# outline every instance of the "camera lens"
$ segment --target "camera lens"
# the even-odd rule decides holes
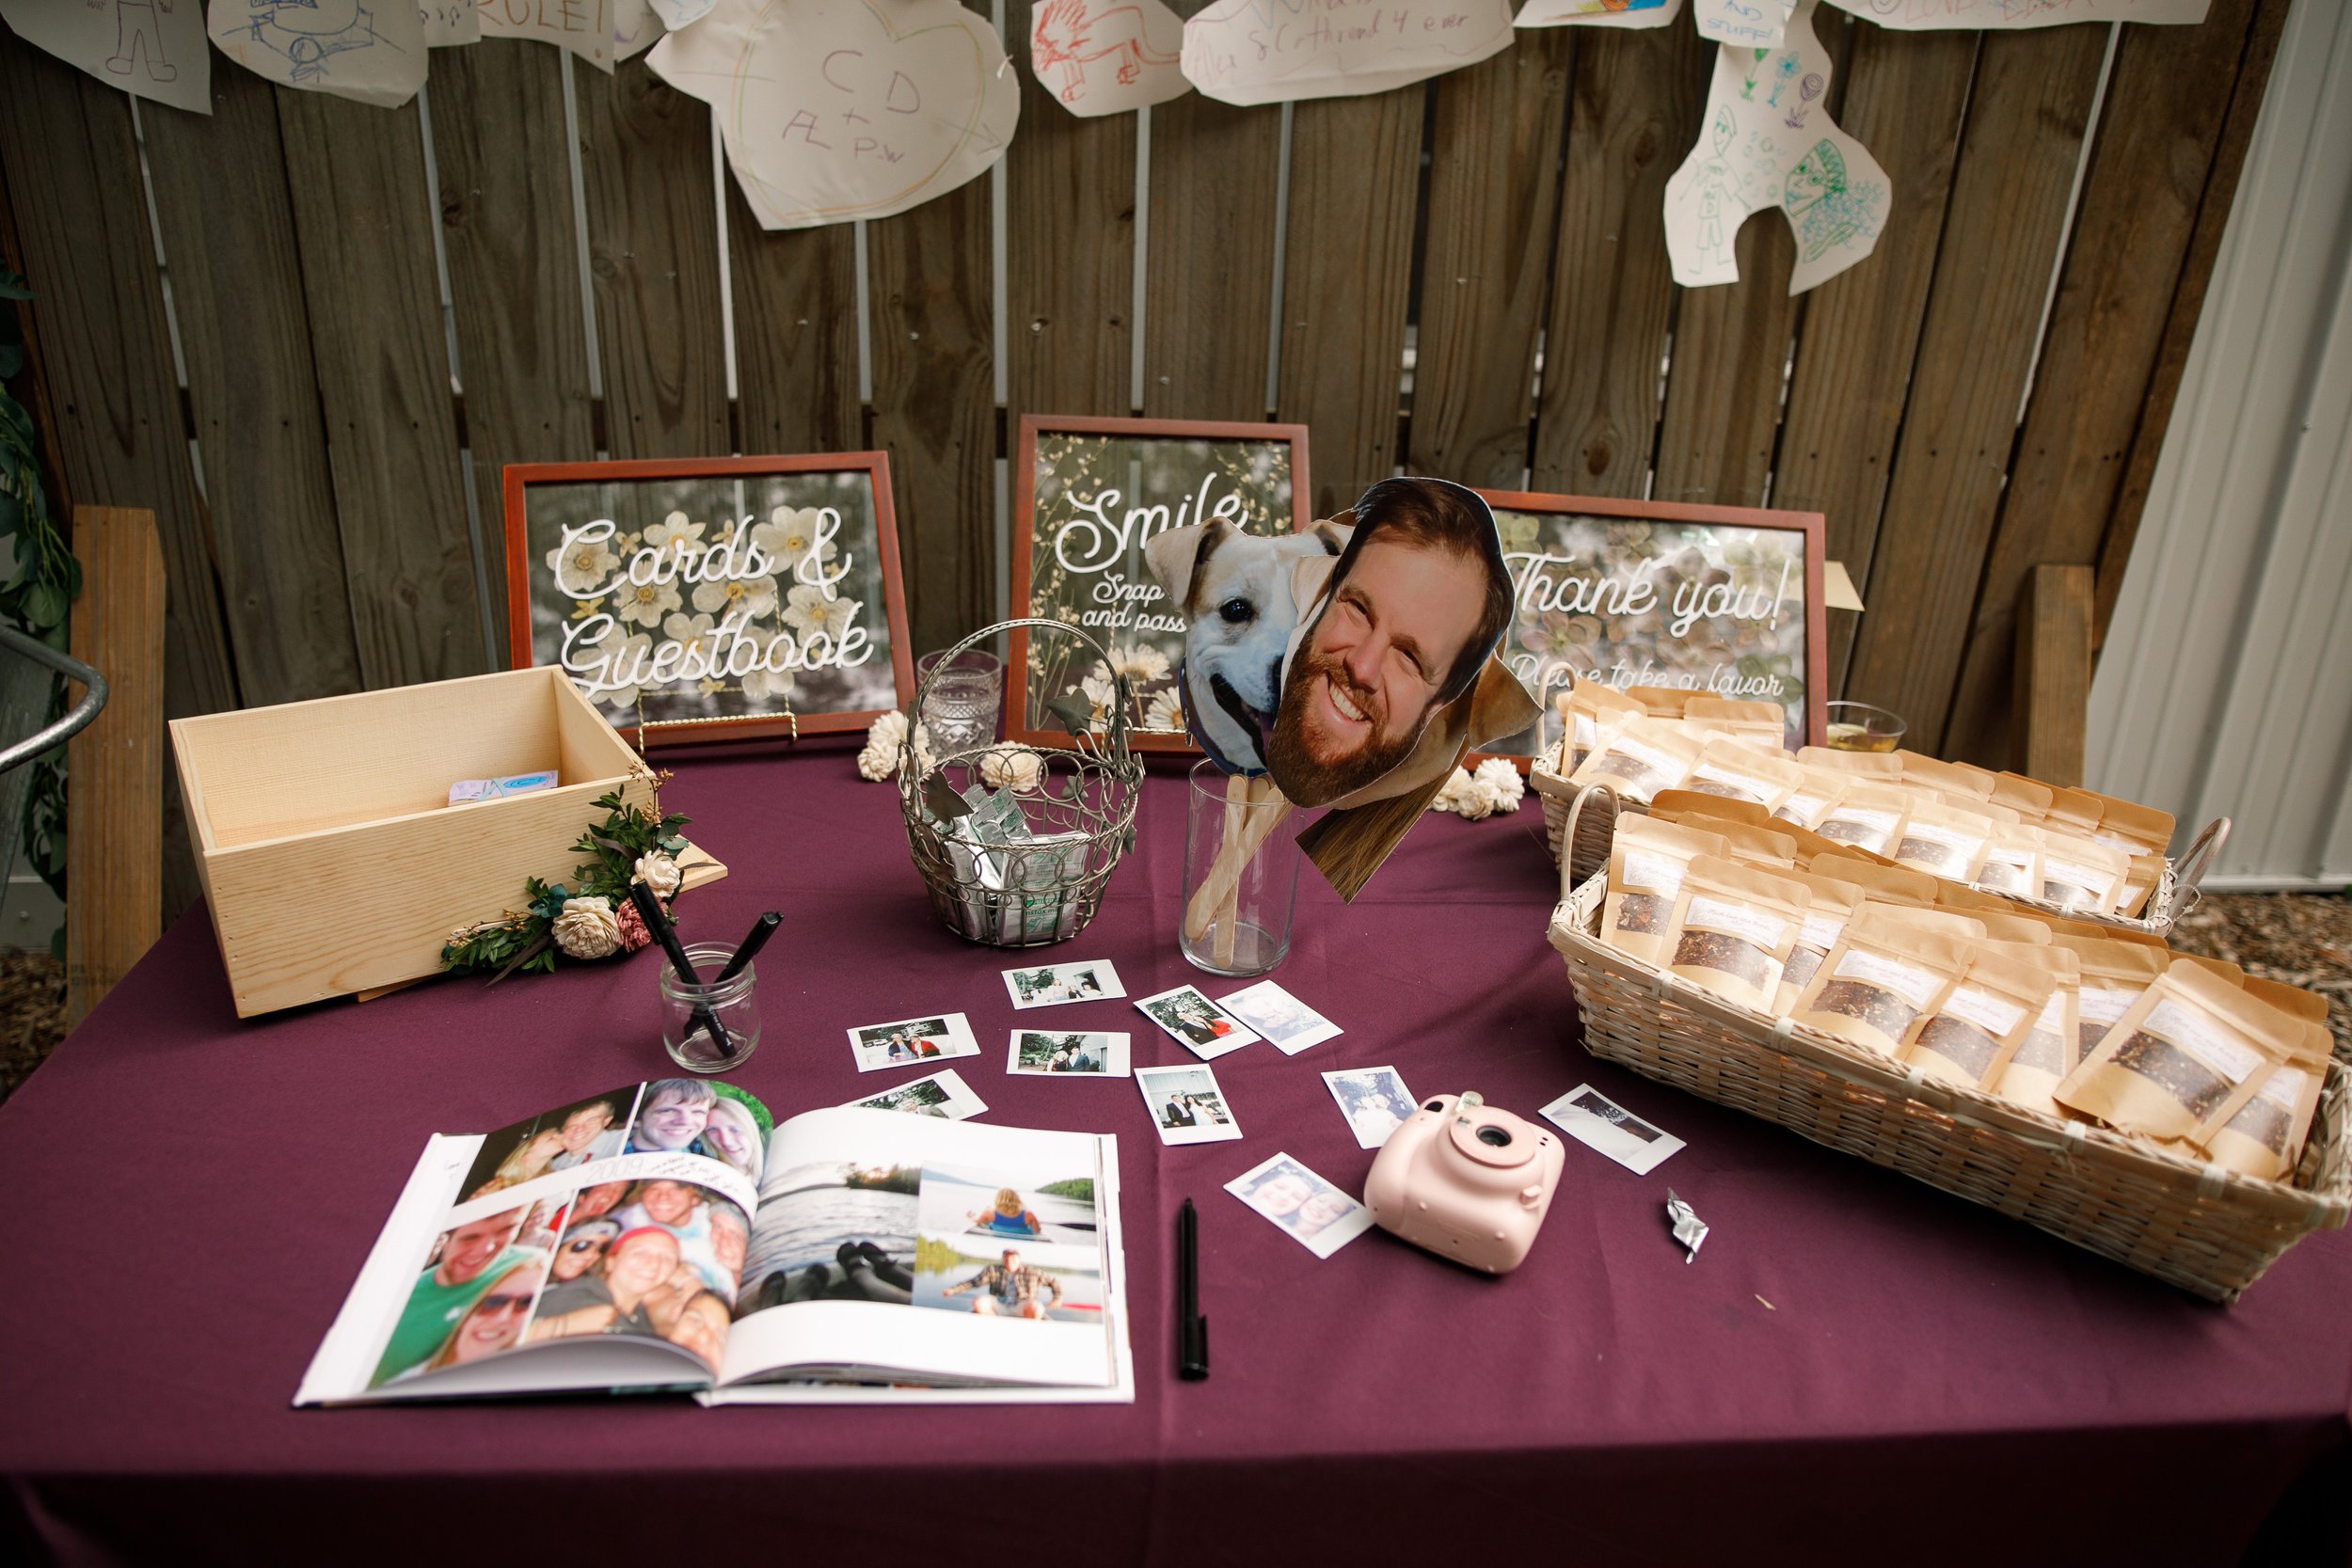
[[[1507,1129],[1491,1124],[1479,1127],[1476,1132],[1477,1139],[1490,1147],[1501,1148],[1506,1147],[1513,1141],[1512,1134]]]

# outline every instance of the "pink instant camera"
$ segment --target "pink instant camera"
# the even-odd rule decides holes
[[[1533,1243],[1563,1169],[1565,1153],[1559,1139],[1513,1114],[1486,1105],[1478,1092],[1430,1098],[1386,1140],[1368,1176],[1363,1198],[1375,1223],[1406,1242],[1483,1272],[1500,1275],[1519,1266]]]

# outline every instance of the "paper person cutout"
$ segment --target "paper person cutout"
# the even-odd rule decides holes
[[[547,42],[567,50],[580,59],[610,75],[615,64],[613,0],[566,0],[562,4],[548,4],[544,0],[480,0],[481,36],[525,39]]]
[[[1518,28],[1569,25],[1647,28],[1665,25],[1680,15],[1683,0],[1526,0],[1513,24]]]
[[[1265,771],[1264,742],[1279,703],[1281,670],[1299,619],[1292,593],[1292,568],[1311,556],[1337,557],[1354,532],[1351,526],[1325,521],[1306,534],[1268,536],[1248,533],[1228,519],[1158,532],[1146,546],[1146,563],[1170,603],[1180,608],[1187,624],[1177,677],[1187,731],[1211,760],[1228,774],[1259,775]]]
[[[389,108],[410,101],[424,83],[429,62],[422,18],[415,0],[211,0],[207,26],[212,42],[233,61],[274,82]]]
[[[206,115],[212,112],[204,21],[196,0],[77,0],[71,5],[53,0],[0,0],[0,15],[19,37],[100,80],[139,97]]]
[[[1663,200],[1667,243],[1677,282],[1694,287],[1738,280],[1732,240],[1751,213],[1777,207],[1789,224],[1798,245],[1788,293],[1802,293],[1868,256],[1886,217],[1891,193],[1886,174],[1861,144],[1836,127],[1821,105],[1833,65],[1812,32],[1815,0],[1808,0],[1788,24],[1788,44],[1780,50],[1724,47],[1719,52],[1699,140],[1667,184]]]
[[[665,36],[647,57],[651,68],[675,87],[711,103],[738,182],[763,229],[798,229],[900,213],[962,184],[994,164],[1011,139],[1019,112],[1019,85],[986,19],[949,0],[722,0],[701,22]]]
[[[1693,24],[1701,37],[1714,42],[1749,48],[1778,49],[1785,45],[1785,26],[1796,6],[1796,0],[1692,0]]]
[[[1073,115],[1091,117],[1127,111],[1171,99],[1192,89],[1180,69],[1184,23],[1160,0],[1041,0],[1034,6],[1029,61],[1035,77]]]
[[[1183,73],[1206,96],[1239,105],[1379,92],[1472,64],[1509,47],[1512,32],[1509,0],[1216,0],[1184,24]]]
[[[2062,6],[2019,0],[1830,0],[1831,5],[1895,30],[2024,29],[2090,22],[2191,24],[2204,21],[2210,0],[2070,0]]]

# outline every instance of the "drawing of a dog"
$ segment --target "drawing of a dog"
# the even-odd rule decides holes
[[[1188,618],[1181,671],[1187,728],[1211,757],[1229,769],[1253,774],[1264,771],[1263,738],[1279,702],[1281,662],[1299,614],[1291,588],[1293,566],[1311,557],[1341,554],[1353,531],[1352,515],[1344,513],[1305,533],[1277,536],[1249,535],[1226,519],[1163,531],[1150,540],[1144,552],[1152,576]]]

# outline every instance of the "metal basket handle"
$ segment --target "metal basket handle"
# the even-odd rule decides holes
[[[1019,627],[1062,632],[1077,639],[1108,667],[1113,667],[1108,651],[1077,626],[1047,618],[1021,618],[991,625],[964,638],[942,656],[929,674],[921,682],[906,715],[907,730],[901,744],[901,778],[909,777],[914,758],[914,738],[929,692],[941,673],[953,666],[960,656],[984,641]],[[1114,692],[1110,728],[1105,735],[1104,745],[1123,744],[1131,689],[1127,677],[1113,666]]]
[[[1560,869],[1563,899],[1568,897],[1574,891],[1576,880],[1573,869],[1575,838],[1579,822],[1587,802],[1597,796],[1605,796],[1608,801],[1612,832],[1620,803],[1613,787],[1603,784],[1596,784],[1582,788],[1572,803],[1561,835]]]
[[[2201,880],[2217,859],[2231,833],[2232,818],[2220,816],[2208,824],[2194,840],[2176,869],[2172,917],[2176,920],[2193,911],[2201,900]]]

